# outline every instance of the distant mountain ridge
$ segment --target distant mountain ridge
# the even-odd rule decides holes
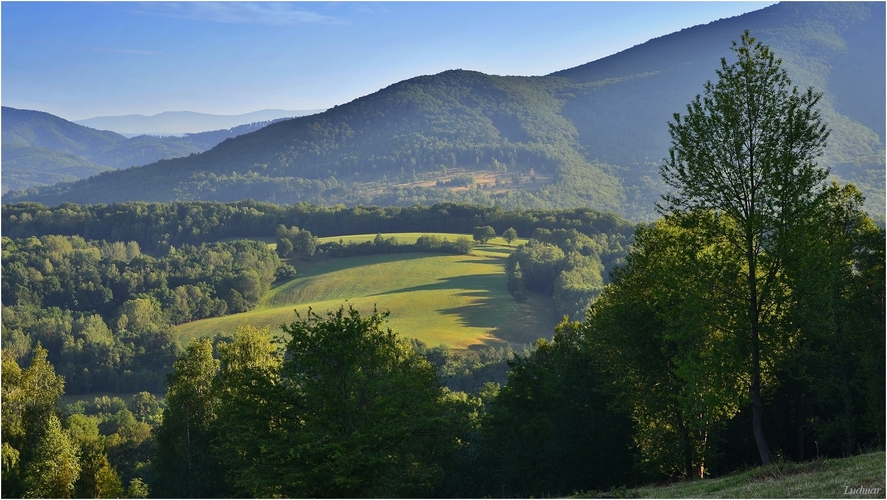
[[[62,201],[93,203],[132,200],[156,201],[189,200],[233,201],[246,198],[281,203],[409,205],[456,201],[516,208],[557,208],[580,207],[611,211],[637,221],[656,217],[653,207],[663,190],[657,169],[669,146],[667,122],[701,91],[705,82],[714,79],[722,57],[731,58],[730,45],[746,30],[773,49],[796,86],[825,93],[820,108],[832,132],[823,162],[839,180],[856,182],[868,197],[867,209],[874,214],[884,214],[885,168],[885,3],[787,2],[736,17],[681,30],[596,61],[541,77],[503,77],[459,70],[411,78],[318,114],[284,121],[226,141],[204,153],[99,175],[82,181],[7,195],[3,201],[34,200],[53,205]]]
[[[170,111],[148,116],[139,114],[134,114],[114,116],[103,116],[74,121],[74,123],[99,130],[110,130],[129,137],[140,135],[157,135],[161,136],[191,134],[230,128],[249,123],[264,122],[313,114],[324,110],[295,110],[267,109],[238,115],[223,115],[202,113],[187,111]]]
[[[158,160],[190,155],[207,150],[226,139],[256,130],[273,122],[273,120],[240,125],[229,129],[204,132],[177,137],[138,136],[129,138],[115,132],[95,130],[44,112],[2,107],[2,160],[3,192],[78,180],[109,170],[151,163]]]

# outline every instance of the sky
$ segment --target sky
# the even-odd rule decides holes
[[[31,2],[3,1],[0,5],[0,100],[4,106],[44,111],[72,121],[101,116],[132,114],[154,115],[169,110],[231,115],[266,109],[315,110],[340,105],[406,79],[453,69],[474,70],[489,74],[531,76],[542,75],[588,63],[678,30],[764,8],[775,2],[318,2]]]

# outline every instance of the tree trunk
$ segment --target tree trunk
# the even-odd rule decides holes
[[[754,439],[760,456],[762,465],[769,465],[772,461],[770,451],[763,433],[762,424],[762,406],[761,391],[760,368],[760,357],[758,344],[757,331],[754,335],[753,362],[752,385],[751,389],[753,410],[752,417]]]
[[[761,373],[760,358],[759,315],[756,268],[756,257],[753,250],[753,239],[751,236],[747,241],[747,255],[749,267],[748,274],[748,281],[750,293],[749,308],[750,332],[752,344],[752,362],[751,385],[753,435],[761,460],[762,465],[769,465],[773,460],[763,432],[762,425]]]

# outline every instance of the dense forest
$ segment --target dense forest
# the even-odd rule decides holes
[[[140,202],[88,205],[65,203],[52,207],[30,202],[3,205],[1,218],[3,235],[12,238],[53,235],[80,236],[86,239],[113,241],[136,241],[143,251],[164,253],[171,247],[184,244],[197,245],[227,238],[250,238],[275,237],[279,225],[304,229],[319,237],[355,234],[410,232],[443,232],[471,234],[476,226],[491,226],[498,235],[512,227],[521,236],[530,237],[536,229],[574,229],[588,235],[603,233],[620,238],[623,243],[633,233],[634,225],[619,216],[589,209],[549,210],[506,210],[502,208],[454,203],[443,203],[430,206],[416,205],[407,207],[341,206],[326,207],[299,203],[292,205],[277,205],[248,200],[228,203],[206,202],[145,203]]]
[[[638,225],[592,210],[513,210],[451,203],[389,208],[194,202],[46,206],[31,202],[3,206],[2,456],[4,495],[16,497],[512,497],[590,495],[648,482],[709,478],[749,466],[848,455],[885,446],[885,233],[863,209],[864,196],[855,185],[830,182],[828,167],[821,165],[831,131],[819,109],[824,94],[796,88],[772,51],[746,32],[732,47],[736,61],[722,60],[718,77],[667,124],[671,145],[658,173],[668,190],[657,205],[660,219]],[[551,295],[564,320],[521,353],[502,349],[461,353],[425,345],[387,327],[387,311],[360,312],[345,304],[332,311],[299,313],[279,328],[245,326],[178,346],[171,336],[172,323],[252,308],[274,280],[291,278],[304,260],[400,251],[471,252],[468,237],[451,241],[424,235],[414,244],[399,244],[381,232],[442,231],[471,234],[474,240],[530,238],[506,259],[507,287],[517,301],[530,291]],[[63,394],[98,389],[136,393],[129,401],[109,396],[62,404]],[[378,234],[367,243],[319,242],[317,235]],[[276,239],[276,249],[247,238]]]
[[[636,221],[651,221],[658,217],[653,206],[665,188],[656,169],[668,150],[667,121],[692,98],[701,82],[714,78],[721,57],[731,57],[728,47],[743,29],[749,29],[776,50],[801,87],[813,86],[826,94],[820,109],[832,132],[821,162],[841,182],[854,182],[867,197],[867,210],[879,218],[884,212],[884,45],[884,3],[844,2],[785,2],[737,17],[682,30],[588,64],[540,77],[495,76],[473,71],[455,70],[412,78],[312,116],[282,121],[222,143],[205,153],[102,174],[77,182],[5,194],[6,202],[30,200],[47,204],[201,200],[234,201],[246,198],[282,204],[295,203],[398,206],[455,202],[500,206],[506,209],[583,207],[614,212]]]

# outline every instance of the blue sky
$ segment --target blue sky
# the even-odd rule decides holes
[[[2,2],[2,105],[44,111],[72,120],[119,114],[150,114],[183,110],[219,114],[239,114],[269,108],[296,110],[327,108],[353,100],[407,78],[459,68],[499,75],[542,75],[593,61],[666,34],[766,7],[771,2],[310,2]]]

